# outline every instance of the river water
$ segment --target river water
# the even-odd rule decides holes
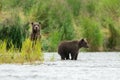
[[[67,60],[60,60],[60,56],[56,53],[44,53],[45,61],[42,63],[36,62],[36,64],[23,64],[25,65],[17,64],[1,64],[0,67],[0,80],[120,80],[120,53],[116,52],[111,52],[113,53],[107,52],[108,53],[100,52],[92,53],[86,52],[88,53],[79,53],[78,59],[77,61]]]

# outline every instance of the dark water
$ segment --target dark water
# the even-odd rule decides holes
[[[31,64],[33,65],[27,64],[23,65],[17,64],[4,64],[0,65],[0,80],[120,80],[120,53],[112,52],[114,53],[80,53],[77,61],[73,61],[69,60],[65,61],[61,61],[59,55],[55,53],[45,53],[45,62],[41,63]]]

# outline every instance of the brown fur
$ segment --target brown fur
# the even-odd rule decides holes
[[[81,47],[88,48],[87,42],[83,39],[79,40],[81,41],[73,40],[75,41],[64,41],[59,44],[58,49],[58,54],[61,56],[61,60],[70,59],[69,56],[70,53],[71,55],[71,60],[77,60],[77,55],[78,57],[79,50]]]
[[[34,22],[31,23],[32,27],[31,39],[32,41],[36,41],[36,40],[41,38],[41,37],[40,33],[41,27],[40,23],[36,22],[32,23]]]

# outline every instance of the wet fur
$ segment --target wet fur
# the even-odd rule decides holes
[[[61,60],[65,60],[66,58],[66,60],[70,59],[69,55],[70,56],[71,55],[71,60],[77,60],[78,52],[79,54],[79,49],[82,47],[88,48],[87,42],[83,39],[79,40],[81,41],[74,40],[76,41],[64,41],[59,44],[58,49],[58,53],[61,57]]]

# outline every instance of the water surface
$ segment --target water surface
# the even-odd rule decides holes
[[[120,80],[120,53],[115,52],[109,53],[100,53],[96,52],[98,53],[79,53],[78,60],[76,61],[67,60],[67,61],[60,60],[60,56],[56,53],[45,53],[45,62],[41,63],[33,64],[32,65],[28,64],[23,65],[17,64],[1,64],[0,67],[0,80]],[[50,61],[51,59],[53,60],[54,58],[54,61]]]

